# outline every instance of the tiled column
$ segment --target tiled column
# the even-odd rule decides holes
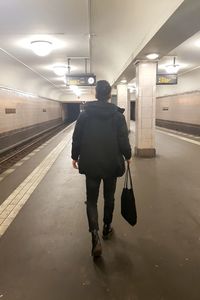
[[[130,130],[130,103],[128,95],[128,91],[127,84],[119,84],[117,87],[117,104],[120,108],[124,108],[125,109],[124,114],[127,124],[128,130]]]
[[[142,61],[136,64],[136,83],[137,87],[136,98],[136,130],[135,151],[135,155],[141,157],[153,157],[156,155],[155,142],[155,110],[156,102],[155,104],[156,98],[156,62],[142,62]]]

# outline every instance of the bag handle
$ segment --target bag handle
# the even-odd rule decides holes
[[[128,188],[128,180],[130,183],[130,185],[133,190],[132,178],[131,174],[130,167],[129,163],[127,163],[127,168],[125,176],[124,188]]]

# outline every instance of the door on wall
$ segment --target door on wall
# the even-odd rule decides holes
[[[130,115],[131,119],[131,120],[135,121],[135,101],[131,101],[131,117]]]

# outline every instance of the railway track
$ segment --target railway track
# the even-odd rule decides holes
[[[25,144],[14,147],[5,153],[1,155],[0,156],[0,174],[7,170],[8,169],[24,157],[40,146],[42,144],[47,141],[69,125],[70,124],[62,124],[45,133],[26,143]]]

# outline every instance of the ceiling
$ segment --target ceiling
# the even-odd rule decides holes
[[[0,9],[1,13],[0,24],[0,33],[4,35],[5,34],[53,34],[60,34],[67,33],[73,35],[84,35],[88,33],[88,11],[87,0],[70,1],[62,0],[51,0],[51,2],[44,0],[36,1],[28,0],[8,0],[0,2]]]
[[[198,68],[200,68],[200,31],[185,41],[166,55],[161,58],[158,62],[158,69],[160,74],[167,74],[166,68],[164,68],[168,65],[172,65],[174,62],[174,56],[176,59],[176,64],[180,66],[179,72],[177,73],[184,75],[182,74],[188,73]],[[130,81],[129,80],[130,87],[133,83],[134,87],[136,84],[136,79],[134,78]]]
[[[48,0],[8,0],[0,2],[0,86],[11,86],[16,89],[61,101],[73,96],[71,90],[67,89],[62,78],[55,75],[52,69],[55,64],[67,63],[67,59],[71,58],[72,74],[85,73],[85,58],[89,58],[88,69],[92,71],[97,75],[97,79],[108,79],[112,85],[125,76],[130,81],[134,76],[134,61],[139,57],[143,57],[146,52],[157,47],[164,56],[197,31],[197,27],[192,24],[198,21],[193,17],[189,25],[186,21],[187,29],[182,24],[182,19],[189,10],[190,15],[200,8],[197,0],[170,0],[166,1],[154,0],[148,1],[142,0],[94,0]],[[51,54],[46,57],[39,57],[33,54],[29,46],[31,40],[46,39],[53,42],[54,48]],[[186,50],[177,49],[169,55],[178,55],[181,61],[187,58]],[[82,95],[89,94],[93,98],[94,89],[81,87]],[[198,58],[197,52],[186,64],[194,67]],[[191,10],[189,3],[198,5]],[[183,34],[175,34],[182,32],[180,27],[183,27]],[[168,43],[166,44],[164,38],[168,37]],[[175,26],[176,30],[171,30]],[[173,34],[173,39],[169,39]]]
[[[71,72],[72,74],[85,72],[85,58],[89,58],[89,49],[88,36],[84,35],[74,35],[64,34],[60,34],[36,35],[30,34],[4,35],[0,36],[0,44],[2,48],[36,72],[47,79],[54,84],[59,87],[65,86],[64,84],[63,77],[59,77],[53,72],[53,68],[55,65],[66,64],[67,66],[67,59],[71,58],[70,62],[71,66]],[[47,40],[53,43],[55,47],[51,54],[45,57],[41,57],[34,55],[30,48],[30,42],[34,40]],[[88,67],[89,69],[89,62]]]
[[[200,31],[184,42],[179,46],[173,50],[169,53],[169,57],[165,57],[159,62],[160,70],[163,70],[163,66],[166,65],[171,64],[172,62],[173,57],[176,57],[176,62],[179,66],[180,64],[180,69],[179,73],[182,74],[186,72],[188,72],[196,68],[200,67],[200,44],[198,46],[197,43],[198,42],[200,43]]]
[[[42,95],[41,90],[41,84],[39,87],[36,81],[36,77],[40,79],[43,85],[49,86],[49,89],[57,89],[59,95],[73,93],[68,89],[66,89],[63,78],[54,74],[53,69],[53,65],[63,64],[67,64],[67,59],[71,57],[71,73],[85,73],[85,58],[90,58],[89,35],[90,31],[89,26],[89,19],[88,0],[71,1],[59,0],[60,1],[51,0],[51,2],[44,0],[37,1],[27,0],[8,0],[0,2],[0,47],[2,51],[0,62],[0,66],[5,68],[5,72],[0,74],[1,85],[9,81],[11,77],[16,86],[20,90],[19,78],[18,74],[22,74],[24,69],[25,78],[29,78],[33,82],[32,91]],[[34,40],[44,40],[53,42],[54,48],[51,54],[45,57],[41,57],[34,55],[30,48],[30,42]],[[81,88],[83,94],[86,88]],[[91,67],[88,61],[88,69]],[[20,73],[16,74],[16,69]]]
[[[179,46],[183,44],[184,48],[184,42],[193,37],[194,35],[194,40],[197,38],[200,27],[200,0],[185,0],[174,12],[166,21],[155,34],[134,57],[131,58],[125,67],[121,74],[115,82],[116,85],[121,79],[126,78],[129,83],[135,76],[135,62],[139,60],[147,60],[146,55],[150,53],[158,53],[161,60],[160,65],[170,62],[172,62],[172,59],[167,59],[165,55],[170,56],[172,55],[179,54],[178,60],[184,64],[183,60],[187,59],[184,54],[184,58],[181,53],[182,52],[178,53]],[[198,64],[198,50],[196,45],[193,50],[191,45],[190,50],[186,45],[185,51],[187,51],[187,58],[190,58],[190,62],[192,63],[191,55],[189,51],[192,50],[196,53],[195,57]],[[185,69],[190,68],[189,64],[185,63]],[[163,57],[165,59],[162,61]]]

